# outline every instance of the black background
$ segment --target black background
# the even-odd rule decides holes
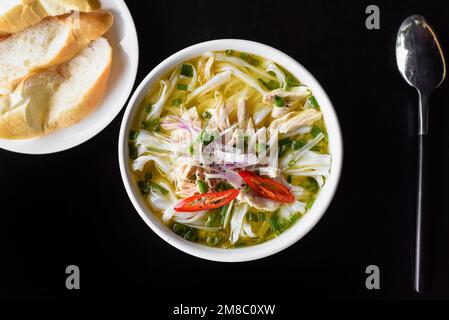
[[[258,41],[279,49],[296,59],[315,75],[330,96],[339,117],[344,137],[344,167],[338,191],[328,211],[315,228],[299,242],[278,254],[253,262],[228,264],[206,261],[187,255],[170,246],[151,231],[133,208],[121,181],[117,153],[118,134],[123,112],[101,133],[79,147],[52,155],[30,156],[0,150],[0,299],[92,298],[147,298],[150,303],[156,296],[171,303],[231,301],[241,303],[250,301],[279,302],[289,298],[388,299],[449,298],[449,244],[448,187],[449,136],[447,132],[449,109],[448,80],[431,97],[431,200],[432,238],[430,287],[425,294],[417,295],[412,290],[412,247],[414,218],[416,171],[417,94],[401,78],[395,66],[394,46],[397,29],[403,19],[418,12],[428,18],[438,32],[444,46],[449,44],[449,6],[443,1],[241,1],[131,1],[127,3],[136,23],[140,47],[140,61],[136,85],[161,61],[177,51],[195,43],[218,38],[238,38]],[[65,289],[65,267],[71,264],[79,265],[81,272],[81,291]],[[370,264],[379,265],[381,273],[381,290],[365,289],[365,268]],[[365,8],[370,4],[378,4],[381,14],[381,30],[365,29]]]

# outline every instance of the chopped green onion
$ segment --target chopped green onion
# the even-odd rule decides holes
[[[198,180],[197,184],[198,186],[198,190],[201,194],[209,192],[208,191],[208,186],[205,181],[201,180]]]
[[[282,97],[278,96],[276,96],[274,97],[275,105],[278,107],[284,107],[285,105],[285,101]]]
[[[152,173],[150,172],[146,172],[145,175],[145,181],[148,181],[152,179]]]
[[[309,150],[316,152],[320,152],[321,151],[321,147],[317,145],[313,147]]]
[[[229,49],[225,51],[225,54],[228,56],[232,56],[234,52],[234,51]]]
[[[161,186],[153,182],[147,182],[150,184],[151,190],[164,196],[168,194],[168,190],[167,190]]]
[[[137,148],[133,143],[129,143],[128,145],[129,149],[129,157],[133,160],[137,159],[138,157],[138,152]]]
[[[143,127],[147,130],[155,131],[159,131],[160,129],[160,124],[159,119],[152,119],[154,120],[149,120],[144,122],[143,125]]]
[[[192,157],[194,154],[194,147],[192,143],[189,147],[189,153]]]
[[[203,130],[200,134],[200,139],[203,145],[206,146],[215,140],[215,135],[213,134],[208,133],[207,131]]]
[[[177,87],[178,90],[187,91],[188,89],[188,85],[184,84],[178,84]]]
[[[152,109],[152,104],[149,104],[145,106],[145,111],[146,113],[150,113]]]
[[[185,239],[192,242],[196,242],[198,240],[198,236],[196,232],[193,230],[188,231],[185,235],[184,238]]]
[[[317,126],[313,126],[312,129],[311,133],[313,138],[315,138],[318,134],[323,133],[324,133],[322,129],[321,128]]]
[[[308,105],[312,108],[318,109],[319,107],[319,105],[315,97],[315,96],[311,95],[313,96],[309,96],[307,100],[308,101]]]
[[[205,119],[210,119],[212,118],[212,114],[210,112],[206,111],[204,113],[203,111],[202,117]]]
[[[293,150],[295,150],[295,151],[300,149],[306,145],[308,143],[304,140],[293,140],[291,145]]]
[[[310,177],[309,177],[301,184],[303,188],[311,192],[316,192],[319,190],[319,186],[317,182],[314,178]]]
[[[182,98],[175,98],[177,99],[173,99],[172,102],[172,106],[176,106],[174,107],[181,105],[182,103]]]
[[[248,60],[250,56],[249,55],[248,53],[241,52],[240,54],[240,58],[244,60]]]
[[[299,214],[293,214],[290,218],[290,222],[293,223],[295,223],[299,218]]]
[[[306,206],[308,210],[310,210],[314,203],[315,199],[316,198],[313,198],[308,201]]]
[[[145,195],[149,193],[151,189],[151,187],[148,182],[144,181],[138,181],[137,183],[140,191],[142,195]]]
[[[249,212],[248,215],[248,220],[252,222],[257,222],[259,221],[258,216],[258,215],[252,212]]]
[[[207,240],[206,241],[208,245],[213,246],[217,245],[220,239],[221,238],[217,237],[213,236],[215,237],[207,237]]]
[[[279,146],[288,145],[290,145],[292,143],[292,139],[288,138],[285,138],[280,140],[279,139],[278,144]]]
[[[193,67],[191,65],[183,64],[181,66],[181,75],[183,75],[187,77],[193,77]]]
[[[289,145],[282,145],[279,147],[278,154],[278,158],[282,158],[287,152],[289,149]]]
[[[288,74],[286,78],[286,86],[289,87],[297,87],[301,85],[301,83],[294,77],[290,74]]]
[[[206,227],[214,227],[218,222],[218,218],[220,217],[217,212],[214,212],[209,215],[207,220],[205,224]]]
[[[225,191],[231,189],[233,189],[233,187],[227,183],[223,181],[219,182],[215,188],[217,192]]]
[[[249,63],[254,66],[259,66],[261,62],[261,61],[255,58],[251,57],[249,60]]]
[[[291,160],[290,162],[289,160],[288,166],[291,167],[295,165],[296,163],[296,161],[295,160]]]
[[[186,233],[187,233],[189,228],[181,224],[175,223],[174,225],[173,223],[172,229],[175,233],[183,237],[184,237]]]
[[[262,83],[267,89],[271,91],[276,89],[280,87],[279,82],[275,80],[270,80],[267,82],[266,82],[262,79],[259,78],[258,81]]]
[[[137,130],[133,130],[131,131],[130,131],[129,135],[129,139],[133,141],[136,140],[139,134],[139,131]]]
[[[287,182],[290,184],[292,184],[292,179],[293,179],[292,175],[288,175],[287,178]]]
[[[266,152],[266,144],[262,143],[257,143],[256,145],[256,149],[257,153],[261,153]]]

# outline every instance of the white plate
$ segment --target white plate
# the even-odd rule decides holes
[[[22,140],[10,140],[0,139],[0,148],[16,152],[28,154],[44,154],[53,153],[69,149],[78,145],[88,140],[104,129],[116,116],[120,111],[126,102],[132,90],[135,80],[137,72],[139,55],[137,34],[132,16],[123,0],[101,0],[102,8],[111,11],[114,16],[114,24],[105,36],[113,48],[113,62],[107,89],[104,97],[102,101],[91,114],[77,124],[67,128],[56,131],[48,135],[37,138]]]

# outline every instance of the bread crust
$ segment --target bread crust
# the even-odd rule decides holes
[[[101,101],[105,93],[112,64],[112,48],[107,44],[109,52],[106,62],[101,72],[95,79],[91,86],[85,91],[75,105],[68,105],[66,110],[59,113],[55,119],[50,120],[49,114],[52,107],[52,96],[58,89],[65,78],[56,70],[59,68],[64,68],[64,65],[37,74],[23,81],[16,89],[16,94],[20,95],[24,93],[24,88],[30,87],[34,86],[33,97],[37,94],[47,91],[45,97],[48,95],[48,102],[40,103],[38,109],[32,109],[34,100],[26,98],[31,95],[26,94],[22,104],[12,109],[2,113],[0,111],[0,138],[7,139],[28,139],[48,134],[59,129],[68,127],[77,123],[90,114]],[[6,97],[0,95],[0,109],[2,109],[2,97]]]
[[[27,74],[20,78],[13,79],[8,83],[2,85],[12,91],[23,80],[38,72],[66,62],[74,57],[85,48],[93,41],[99,38],[109,30],[113,23],[113,15],[107,11],[100,10],[95,12],[75,14],[69,14],[57,17],[47,18],[48,19],[58,19],[62,21],[62,23],[66,24],[69,31],[65,43],[60,47],[60,51],[57,53],[47,62],[29,69]],[[20,38],[20,33],[3,40],[4,41],[15,41],[15,39]]]
[[[56,130],[71,126],[79,122],[91,113],[102,100],[106,90],[112,64],[112,48],[108,63],[106,67],[93,85],[84,95],[81,101],[76,105],[71,107],[70,109],[60,113],[57,120],[47,124],[44,129],[44,134],[48,134]]]
[[[51,16],[55,16],[67,13],[75,9],[81,12],[92,12],[101,8],[101,3],[97,0],[22,0],[0,16],[0,37],[14,33],[20,32],[26,28],[39,22],[45,18]]]

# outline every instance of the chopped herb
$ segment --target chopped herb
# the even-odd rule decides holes
[[[221,208],[220,210],[220,214],[222,217],[226,216],[229,206],[229,204],[226,205],[222,207]]]
[[[129,143],[128,145],[129,149],[129,157],[133,160],[137,159],[138,157],[138,152],[137,148],[133,143]]]
[[[307,177],[307,178],[301,185],[303,188],[311,192],[316,192],[319,190],[319,186],[317,182],[314,178],[310,177]]]
[[[241,52],[240,54],[240,58],[244,60],[248,60],[250,56],[248,53]]]
[[[291,160],[290,162],[289,160],[288,166],[291,167],[295,165],[296,163],[296,161],[295,160]]]
[[[182,64],[181,67],[181,75],[183,75],[187,77],[193,77],[193,67],[190,65],[186,64]]]
[[[130,131],[129,135],[129,139],[133,141],[136,140],[139,134],[139,131],[137,130],[133,130],[131,131]]]
[[[289,73],[286,77],[286,86],[289,87],[297,87],[301,85],[301,83],[294,77],[290,74]]]
[[[196,231],[192,230],[188,231],[184,236],[184,240],[185,239],[189,241],[194,242],[198,241],[198,236]]]
[[[210,119],[212,118],[212,114],[210,112],[206,111],[204,113],[203,111],[202,117],[205,119]]]
[[[187,91],[188,89],[188,85],[184,84],[178,84],[177,87],[178,90]]]
[[[147,194],[151,191],[151,187],[148,182],[144,181],[138,181],[138,184],[137,182],[140,191],[142,195],[146,195]]]
[[[311,95],[313,96],[309,96],[307,100],[308,104],[309,107],[317,109],[319,108],[319,105],[315,97],[315,96]]]
[[[143,125],[144,129],[152,131],[159,131],[160,129],[160,123],[159,119],[152,119],[154,120],[149,120],[144,122]]]
[[[146,172],[145,175],[145,181],[148,181],[152,179],[152,173],[150,172]]]
[[[290,184],[292,184],[292,179],[293,179],[292,175],[288,175],[287,178],[287,182]]]
[[[307,203],[307,206],[306,206],[308,210],[310,210],[314,203],[315,199],[316,198],[314,198],[310,199]]]
[[[233,189],[233,187],[229,184],[223,181],[219,182],[215,188],[217,192],[225,191],[231,189]]]
[[[252,212],[249,212],[248,215],[248,220],[252,222],[258,222],[259,220],[259,218],[257,214]]]
[[[279,139],[278,144],[279,146],[286,145],[290,145],[292,142],[293,141],[289,138],[285,138],[280,140]]]
[[[234,51],[229,49],[225,51],[225,54],[228,56],[232,56],[234,52]]]
[[[152,104],[149,104],[145,106],[145,111],[146,113],[150,113],[152,109]]]
[[[216,210],[209,215],[207,220],[205,224],[206,227],[213,227],[217,225],[221,219],[220,218],[219,220],[220,216]]]
[[[195,173],[191,175],[189,179],[192,181],[196,181],[197,177],[197,176]]]
[[[289,150],[290,146],[285,144],[286,145],[281,145],[278,150],[278,158],[282,158],[287,152]]]
[[[323,133],[323,131],[320,127],[316,126],[313,126],[312,129],[311,133],[313,138],[315,138],[319,133]]]
[[[181,224],[175,223],[174,225],[173,223],[172,229],[175,233],[183,237],[185,236],[185,235],[189,230],[189,228]]]
[[[262,153],[266,152],[266,148],[267,150],[266,144],[262,143],[257,143],[256,145],[256,149],[257,153]]]
[[[189,147],[189,153],[192,157],[194,154],[194,147],[192,143]]]
[[[202,193],[207,193],[208,191],[208,186],[206,182],[202,180],[198,180],[197,185],[198,185],[198,189],[199,193],[204,194]]]
[[[245,185],[245,190],[244,188],[245,193],[249,193],[251,191],[251,187],[250,189],[249,185]]]
[[[305,146],[307,142],[304,140],[293,140],[291,145],[293,150],[295,150],[295,151],[300,149]]]
[[[317,145],[313,147],[309,150],[316,152],[320,152],[321,151],[321,147]]]
[[[267,89],[271,91],[276,89],[280,87],[280,85],[278,81],[274,80],[270,80],[267,82],[266,83],[263,79],[259,78],[258,81],[262,83]]]
[[[285,105],[285,101],[282,97],[278,96],[275,96],[274,99],[275,105],[278,107],[284,107]]]
[[[151,188],[151,190],[164,196],[168,194],[168,190],[167,190],[161,186],[153,182],[148,182]]]
[[[213,237],[207,237],[206,241],[208,245],[213,246],[217,245],[220,239],[220,238],[215,236]]]
[[[249,63],[254,66],[259,66],[261,63],[261,61],[253,57],[252,56],[249,60]]]
[[[295,223],[299,218],[299,214],[293,214],[290,218],[290,222],[293,223]]]
[[[200,139],[203,145],[206,146],[215,140],[215,136],[216,135],[208,133],[207,131],[203,130],[200,134]]]
[[[176,106],[174,107],[181,105],[182,103],[182,98],[175,98],[177,99],[173,99],[172,102],[172,106]]]

